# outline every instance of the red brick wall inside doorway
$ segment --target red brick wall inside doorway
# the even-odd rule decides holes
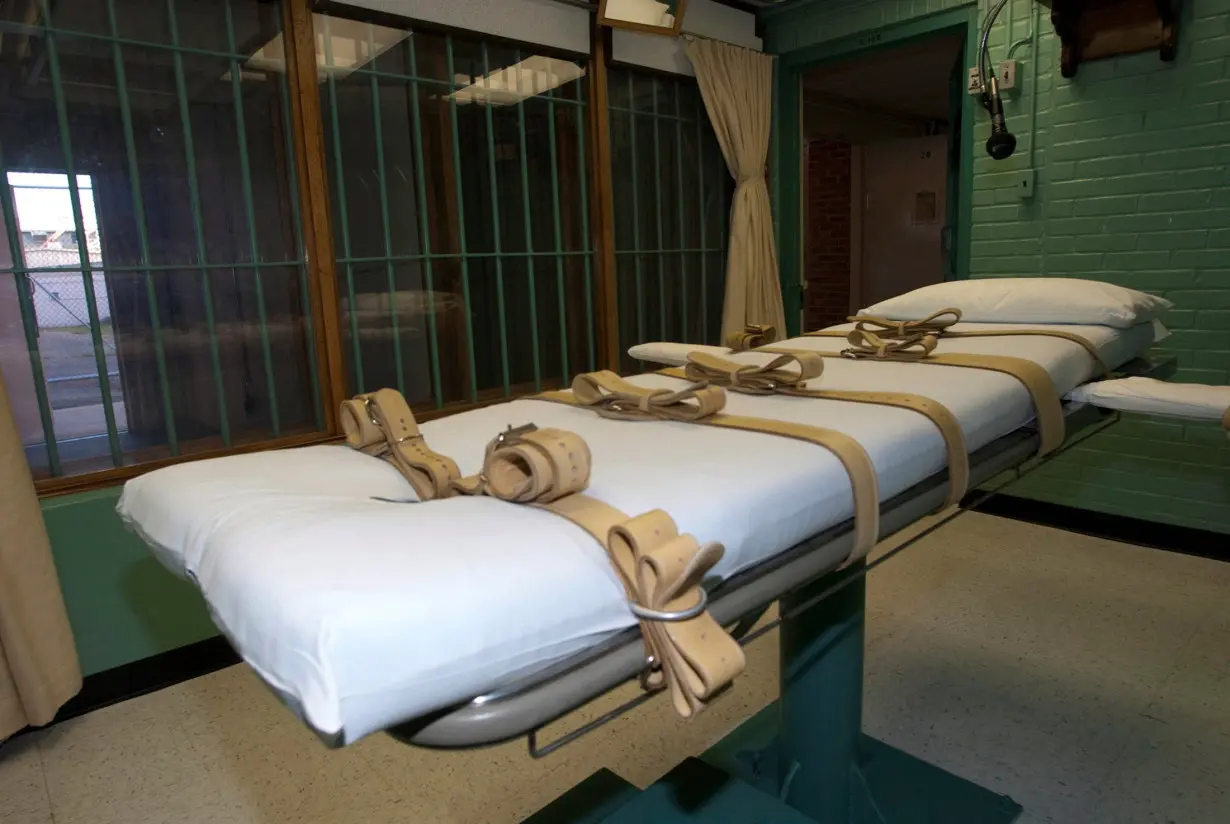
[[[823,139],[808,142],[806,149],[805,269],[804,330],[811,330],[843,322],[849,313],[851,249],[851,144],[842,141]]]

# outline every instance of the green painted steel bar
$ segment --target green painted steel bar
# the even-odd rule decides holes
[[[297,168],[293,138],[289,85],[284,71],[278,74],[280,88],[286,158],[287,158],[291,215],[295,237],[295,248],[300,260],[297,266],[305,327],[305,340],[311,390],[313,399],[317,430],[324,430],[325,423],[318,362],[316,350],[316,339],[307,265],[303,262],[307,256],[302,230]]]
[[[396,278],[394,264],[389,258],[392,254],[392,236],[386,170],[379,87],[378,77],[372,76],[369,81],[372,100],[373,126],[376,146],[376,160],[382,230],[389,306],[389,314],[394,346],[394,358],[397,388],[404,396],[405,392],[404,362],[398,316]],[[368,24],[367,31],[369,54],[376,54],[372,25]]]
[[[411,95],[412,135],[416,175],[421,247],[424,253],[421,257],[424,263],[424,272],[427,295],[427,314],[429,337],[429,352],[433,397],[436,408],[443,407],[443,394],[441,382],[438,335],[434,303],[434,283],[426,193],[425,170],[422,145],[421,115],[418,94],[418,82],[411,80]],[[417,59],[414,39],[412,35],[406,41],[408,46],[411,71],[417,74]]]
[[[517,103],[519,128],[519,144],[523,217],[526,246],[528,285],[529,313],[534,382],[536,392],[542,388],[537,311],[536,279],[534,258],[536,254],[533,250],[533,239],[528,174],[528,167],[526,143],[526,128],[524,108],[524,98],[519,98]],[[514,56],[516,62],[521,63],[521,53],[518,49]]]
[[[494,232],[495,268],[497,287],[497,303],[502,379],[505,396],[511,396],[506,312],[504,288],[501,234],[497,174],[495,161],[493,116],[491,99],[487,99],[484,106],[485,112],[487,139],[487,153],[493,228]],[[484,76],[489,87],[491,75],[488,44],[484,39],[481,46]]]
[[[203,263],[208,259],[195,156],[194,142],[191,127],[189,104],[181,52],[172,50],[173,64],[176,83],[180,119],[183,132],[188,190],[190,200],[198,262]],[[230,429],[216,328],[213,299],[207,270],[201,269],[202,288],[218,405],[220,434],[226,448],[231,445]],[[172,44],[178,46],[179,42],[178,23],[173,0],[167,0],[168,21]]]
[[[47,392],[47,385],[38,340],[38,322],[32,296],[25,275],[13,274],[32,375],[33,383],[43,433],[49,473],[54,477],[62,474],[61,465],[52,412]],[[8,167],[0,143],[0,174],[5,176],[0,182],[0,204],[10,255],[15,258],[21,257],[23,248],[11,190],[7,178]]]
[[[215,58],[249,60],[251,55],[238,55],[210,49],[204,49],[176,44],[170,45],[164,42],[155,42],[94,32],[59,28],[53,26],[38,24],[27,24],[10,21],[0,21],[0,32],[30,35],[37,37],[52,36],[60,36],[109,44],[116,43],[120,45],[161,50],[176,50],[183,54]]]
[[[642,259],[640,248],[638,161],[636,134],[637,113],[632,111],[629,115],[629,126],[631,154],[633,241],[635,276],[635,293],[637,328],[637,344],[645,342],[645,323],[643,294]],[[633,75],[630,71],[627,75],[629,100],[634,99],[635,90]]]
[[[123,463],[123,451],[119,441],[99,313],[92,272],[87,271],[90,267],[89,253],[68,120],[67,105],[64,95],[59,61],[57,37],[49,34],[46,38],[46,54],[60,137],[60,146],[68,188],[80,262],[95,365],[99,382],[108,442],[113,465],[119,468]],[[50,0],[41,0],[43,19],[49,21],[51,17]]]
[[[248,234],[250,261],[255,262],[259,257],[259,244],[255,219],[255,207],[247,142],[246,123],[241,86],[241,61],[233,60],[230,65],[230,71],[240,167],[240,177]],[[281,434],[281,424],[273,361],[269,337],[267,311],[262,274],[260,268],[253,268],[262,354],[266,376],[266,388],[269,398],[271,426],[273,435],[279,438]],[[232,52],[236,51],[234,24],[230,0],[224,0],[224,16],[227,32],[228,47]]]
[[[557,303],[559,316],[561,368],[563,385],[568,385],[571,376],[569,363],[568,350],[565,281],[564,275],[562,234],[555,115],[555,95],[553,90],[546,95],[548,104],[548,123],[549,153],[551,168],[554,243],[556,258]]]
[[[459,147],[459,136],[456,98],[450,95],[449,104],[452,144],[453,165],[457,211],[457,222],[463,297],[465,308],[464,313],[469,372],[470,396],[471,402],[477,402],[477,376],[475,358],[475,349],[472,324],[472,306],[468,263],[465,216],[460,154]],[[454,77],[454,54],[452,38],[450,34],[446,39],[446,60],[448,77]]]
[[[683,248],[651,249],[634,250],[630,249],[615,250],[615,255],[648,254],[676,254],[682,252],[694,253],[705,252],[719,252],[723,249],[712,247],[687,247]]]
[[[476,259],[554,257],[557,253],[550,251],[529,252],[505,250],[499,253],[493,252],[468,252],[464,255],[456,253],[407,254],[403,255],[338,258],[338,262],[365,263],[379,263],[387,260],[400,261],[418,261],[459,260],[463,258]],[[563,256],[580,256],[588,254],[584,251],[563,250],[559,254]],[[54,271],[63,271],[62,267]]]
[[[151,264],[148,268],[137,265],[92,265],[86,269],[76,267],[70,271],[115,272],[165,272],[189,270],[232,270],[236,268],[283,269],[300,267],[303,263],[302,259],[296,260],[258,262],[254,264],[233,262],[200,264],[191,262],[175,264]],[[334,259],[338,263],[379,263],[391,259],[395,261],[414,261],[459,259],[463,256],[458,253],[413,253],[401,255],[383,256],[339,256]],[[0,274],[65,273],[65,268],[61,266],[28,267],[23,265],[0,267]],[[542,251],[532,252],[504,250],[497,255],[505,258],[531,257],[553,257],[557,254],[552,251]],[[470,258],[497,258],[496,252],[468,252],[466,256]],[[581,256],[591,253],[584,250],[564,250],[558,254],[569,256]],[[632,250],[617,250],[618,253]],[[708,251],[721,251],[715,248]]]
[[[596,368],[595,336],[593,302],[593,282],[587,179],[584,118],[582,110],[578,110],[576,119],[578,155],[578,178],[580,182],[580,190],[584,259],[584,289],[586,313],[589,370],[593,372]],[[578,101],[583,98],[584,89],[580,78],[574,81]]]
[[[147,224],[140,177],[139,164],[124,62],[121,45],[112,42],[112,57],[115,68],[116,88],[127,155],[134,221],[136,225],[140,263],[149,268],[151,258]],[[152,272],[147,268],[143,272],[160,393],[170,454],[177,457],[180,453],[161,327],[156,290]],[[112,35],[119,32],[113,0],[107,0],[108,25]]]
[[[83,271],[119,273],[124,272],[134,273],[191,270],[230,270],[236,268],[237,264],[233,262],[225,263],[206,263],[152,264],[148,267],[137,264],[115,265],[91,262],[88,267],[77,267],[71,271]],[[0,267],[0,273],[32,274],[37,273],[65,273],[63,266],[43,266],[29,267],[22,265]],[[259,262],[252,265],[244,264],[245,268],[292,268],[301,264],[301,260]],[[16,188],[27,188],[18,185]]]
[[[669,121],[681,121],[684,123],[691,123],[695,118],[685,117],[678,114],[673,115],[661,113],[657,116],[662,120]],[[622,113],[635,113],[636,109],[611,105],[607,110]]]
[[[350,262],[351,248],[344,166],[338,112],[338,100],[333,69],[334,63],[329,15],[321,15],[315,18],[321,22],[326,70],[326,84],[329,96],[331,129],[333,142],[334,177],[338,204],[338,219],[340,223],[341,237],[348,302],[351,347],[354,369],[355,389],[361,394],[367,391],[361,351],[361,344],[358,325],[358,314],[353,266]]]
[[[676,143],[676,160],[677,188],[676,199],[678,214],[679,261],[680,265],[682,340],[688,340],[688,300],[687,253],[684,248],[685,244],[685,223],[682,136],[682,118],[675,121]],[[675,91],[676,114],[678,115],[682,107],[682,90],[677,83]]]
[[[657,245],[662,248],[664,231],[661,177],[663,173],[660,154],[659,105],[658,101],[659,83],[655,76],[652,80],[652,99],[654,154],[654,176],[657,183],[654,188],[655,192],[655,215],[657,226]],[[659,340],[665,340],[669,338],[666,327],[666,317],[665,274],[663,270],[666,263],[666,257],[659,254],[657,258],[659,302]]]
[[[701,300],[700,304],[701,322],[699,341],[703,343],[708,341],[708,293],[707,284],[709,269],[706,238],[707,226],[705,189],[704,137],[703,126],[700,118],[703,112],[699,94],[696,99],[697,116],[696,120],[698,191],[700,230],[700,284]]]

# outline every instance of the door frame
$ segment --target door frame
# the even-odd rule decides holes
[[[781,53],[775,62],[774,103],[775,120],[771,145],[771,168],[779,269],[788,334],[797,335],[801,327],[804,285],[804,258],[803,201],[805,196],[802,121],[802,75],[807,71],[833,61],[859,57],[898,47],[948,31],[964,31],[965,41],[962,59],[965,66],[975,65],[978,42],[978,5],[973,3],[943,12]],[[969,229],[972,223],[973,165],[973,129],[977,104],[973,95],[964,94],[961,101],[960,138],[962,147],[960,169],[949,169],[949,174],[958,173],[953,248],[956,254],[955,278],[969,278],[970,244]]]

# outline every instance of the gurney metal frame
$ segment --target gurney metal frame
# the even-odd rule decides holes
[[[639,678],[647,666],[640,631],[631,627],[592,647],[462,705],[395,726],[387,732],[401,742],[430,748],[461,748],[496,744],[525,735],[530,736],[530,754],[540,758],[658,694],[648,692],[549,745],[539,747],[534,732],[626,682]],[[709,613],[726,627],[760,614],[775,601],[783,600],[782,614],[801,611],[797,597],[806,592],[807,607],[821,594],[808,585],[819,580],[830,587],[829,577],[850,553],[853,522],[847,519],[709,590]],[[1036,429],[1019,428],[973,452],[970,457],[971,487],[981,485],[1003,473],[1016,470],[1012,480],[1027,471],[1038,444]],[[881,535],[886,538],[937,510],[947,491],[947,470],[939,471],[881,504]],[[1087,405],[1071,405],[1064,410],[1069,437],[1064,449],[1118,417]],[[864,575],[867,567],[859,567],[845,588]],[[749,642],[762,633],[742,638]]]

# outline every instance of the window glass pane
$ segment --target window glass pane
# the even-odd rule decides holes
[[[0,145],[5,231],[0,266],[0,362],[35,474],[40,477],[74,474],[316,430],[321,426],[297,213],[298,191],[288,130],[288,94],[282,66],[253,66],[254,54],[281,38],[280,4],[255,0],[150,2],[138,0],[59,0],[49,22],[36,14],[19,29],[0,12],[0,56],[6,94],[0,107]]]
[[[694,79],[620,68],[610,70],[608,91],[614,194],[614,222],[618,286],[620,352],[637,343],[656,339],[719,343],[726,239],[725,228],[733,188]],[[638,363],[623,354],[620,368],[636,372]]]
[[[566,383],[574,373],[594,368],[593,268],[588,186],[587,64],[585,58],[538,52],[474,37],[370,24],[330,15],[317,15],[322,110],[333,205],[334,235],[352,391],[360,392],[391,385],[420,407],[478,402]],[[359,55],[344,65],[337,60],[342,53]]]

